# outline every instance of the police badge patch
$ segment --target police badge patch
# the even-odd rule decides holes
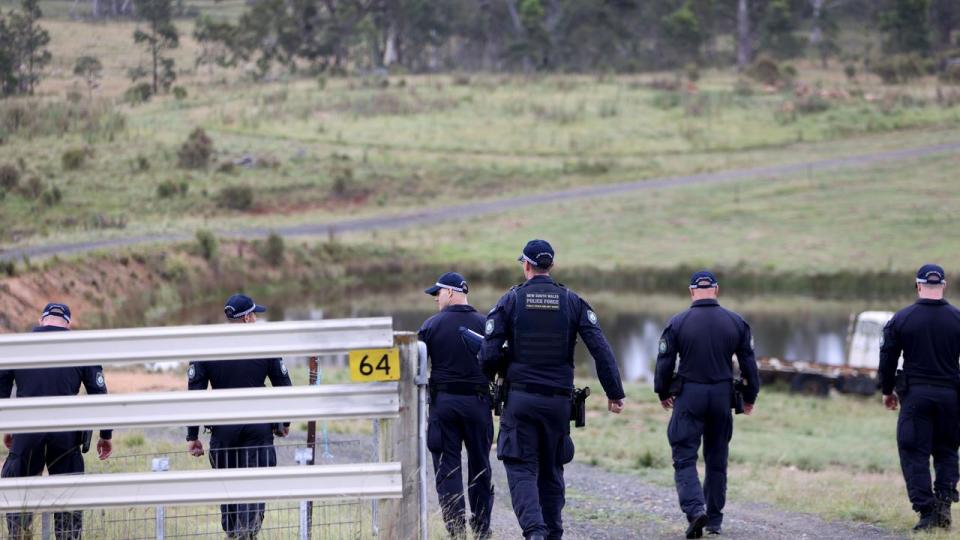
[[[660,338],[659,343],[659,353],[662,354],[666,353],[667,349],[667,344],[665,340]]]
[[[591,324],[596,325],[598,324],[598,317],[595,312],[591,311],[593,310],[588,310],[587,313],[587,317]]]
[[[283,375],[288,375],[288,371],[285,365],[281,359],[280,364],[280,368]]]
[[[491,319],[486,321],[485,328],[485,334],[488,336],[492,335],[494,331],[495,327],[495,322]]]
[[[750,341],[750,349],[753,350],[755,349],[754,342],[754,338],[755,337],[751,336]]]
[[[105,387],[105,380],[104,376],[102,372],[98,372],[96,376],[96,383],[98,387],[103,388]]]
[[[192,363],[189,368],[187,373],[188,377],[188,379],[192,380],[195,378],[196,374],[195,366]]]

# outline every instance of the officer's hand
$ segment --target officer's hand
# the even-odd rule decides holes
[[[283,426],[282,431],[282,435],[283,437],[287,437],[289,434],[290,430],[289,426]]]
[[[669,410],[673,408],[675,399],[673,396],[671,396],[664,400],[661,400],[661,404],[662,406],[665,410]]]
[[[107,439],[99,438],[97,445],[97,452],[100,460],[105,460],[111,456],[112,452],[112,444],[111,440]]]
[[[187,446],[189,454],[196,457],[204,456],[204,451],[202,442],[198,438],[197,440],[189,441]]]
[[[619,399],[617,400],[608,400],[608,411],[615,414],[619,414],[623,411],[624,407],[624,399]]]
[[[9,449],[12,447],[13,438],[12,434],[6,433],[8,434],[4,434],[3,439],[3,443],[6,448]]]
[[[744,414],[748,416],[751,415],[754,408],[754,404],[747,403],[745,402],[743,406],[743,410]]]
[[[893,411],[897,410],[899,402],[898,398],[896,394],[890,394],[886,395],[883,395],[883,403],[885,407],[889,410]]]

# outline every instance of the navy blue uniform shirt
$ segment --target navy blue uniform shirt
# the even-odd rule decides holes
[[[742,375],[747,385],[744,395],[745,402],[753,404],[758,396],[760,382],[753,347],[753,341],[749,325],[736,313],[723,308],[715,298],[694,301],[689,309],[674,316],[670,321],[661,336],[655,373],[654,389],[662,401],[669,397],[669,389],[675,375],[686,381],[705,384],[710,384],[733,380],[732,356],[736,354]],[[676,365],[678,354],[681,362],[677,370]]]
[[[487,380],[483,373],[475,356],[471,354],[464,343],[459,331],[461,326],[483,335],[484,317],[469,305],[451,305],[426,320],[418,332],[419,339],[426,343],[431,363],[430,382],[441,383],[458,382],[486,384]]]
[[[599,319],[588,303],[573,292],[559,285],[548,275],[537,275],[526,283],[507,292],[490,312],[484,329],[485,337],[480,354],[482,370],[491,377],[507,363],[506,379],[513,383],[536,384],[572,390],[574,371],[573,358],[577,334],[581,337],[595,361],[597,375],[608,399],[619,400],[625,396],[614,354],[599,325]],[[569,340],[564,351],[567,361],[550,365],[536,365],[512,361],[512,351],[505,357],[502,351],[503,343],[514,343],[513,328],[517,306],[518,292],[528,285],[537,286],[553,285],[565,291],[565,309],[567,318],[565,332]]]
[[[211,361],[203,361],[191,362],[188,371],[188,390],[207,390],[208,384],[214,389],[250,388],[265,387],[265,381],[268,377],[273,387],[292,386],[287,370],[281,358]],[[196,440],[199,433],[199,426],[189,426],[187,440]],[[287,421],[284,426],[290,426]]]
[[[78,395],[82,384],[88,395],[108,393],[101,366],[85,366],[83,367],[64,367],[29,369],[0,370],[0,398],[7,398],[11,396],[14,383],[16,384],[18,398],[25,397],[70,396]],[[32,332],[45,332],[68,331],[67,328],[52,326],[39,326],[34,328]],[[112,430],[100,430],[100,438],[107,439],[112,438]]]
[[[895,375],[901,353],[904,359],[903,367],[908,383],[922,379],[960,385],[960,311],[945,300],[918,299],[915,303],[896,313],[884,327],[880,350],[879,374],[883,395],[892,394],[895,384]]]

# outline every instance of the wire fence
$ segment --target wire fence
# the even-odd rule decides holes
[[[117,508],[49,513],[35,516],[28,513],[8,513],[0,537],[18,540],[78,540],[82,538],[111,540],[168,539],[187,538],[290,539],[299,538],[340,540],[370,538],[376,535],[375,525],[376,503],[355,499],[328,501],[275,501],[260,503],[228,503],[217,505]],[[376,438],[331,438],[323,436],[316,442],[316,453],[308,444],[293,442],[270,445],[231,447],[204,447],[205,456],[193,456],[187,451],[147,452],[113,456],[104,461],[88,461],[86,473],[155,472],[229,468],[373,462],[379,461]]]

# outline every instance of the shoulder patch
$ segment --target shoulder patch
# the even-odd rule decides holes
[[[488,319],[485,324],[485,334],[488,336],[492,335],[495,329],[495,323],[493,319]]]
[[[284,376],[288,376],[288,371],[282,359],[279,362],[281,372]]]
[[[196,370],[195,365],[191,364],[188,369],[187,374],[189,380],[193,380],[196,376]]]
[[[665,339],[661,338],[659,341],[658,347],[659,349],[659,353],[662,354],[666,353],[667,349],[667,343]]]
[[[751,334],[750,343],[750,347],[751,351],[755,349],[755,345],[754,338]]]
[[[598,317],[595,312],[591,310],[587,310],[587,317],[590,323],[594,325],[598,325]]]
[[[883,332],[880,333],[879,343],[880,347],[883,347],[885,343],[885,336]]]
[[[98,387],[103,388],[105,387],[105,379],[103,374],[102,371],[98,371],[96,377],[96,383]]]

